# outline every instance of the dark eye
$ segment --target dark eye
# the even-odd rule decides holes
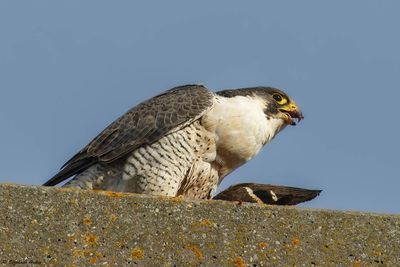
[[[274,94],[273,96],[274,100],[276,100],[278,102],[282,101],[282,96],[279,94]]]
[[[276,93],[274,95],[273,93],[273,98],[279,105],[283,105],[287,103],[288,101],[288,99],[284,96],[280,95],[282,94]]]

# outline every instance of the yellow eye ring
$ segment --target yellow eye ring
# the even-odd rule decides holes
[[[287,98],[281,95],[282,94],[275,93],[274,95],[273,93],[273,98],[278,104],[282,105],[287,103]]]

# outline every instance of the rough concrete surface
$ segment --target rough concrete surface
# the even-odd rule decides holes
[[[400,266],[400,215],[382,215],[365,213],[307,209],[249,204],[242,204],[220,201],[191,201],[178,198],[154,197],[139,195],[54,188],[0,185],[0,264],[7,265],[30,266],[40,265],[53,266],[85,266],[89,265],[118,266],[132,265],[141,266]]]

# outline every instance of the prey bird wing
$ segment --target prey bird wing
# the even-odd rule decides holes
[[[62,168],[62,170],[44,184],[46,186],[51,186],[59,183],[74,175],[78,174],[96,163],[106,163],[111,162],[124,156],[130,152],[144,145],[152,144],[170,132],[176,131],[196,120],[211,108],[213,104],[213,93],[201,85],[187,85],[176,87],[154,97],[134,107],[111,124],[96,137],[84,148],[69,160]]]
[[[232,186],[213,197],[213,199],[223,200],[230,201],[249,202],[254,203],[263,203],[273,205],[294,205],[311,200],[318,196],[321,192],[321,190],[315,190],[292,187],[276,185],[267,184],[247,183],[240,183]]]

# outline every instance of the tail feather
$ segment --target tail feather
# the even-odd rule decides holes
[[[78,174],[82,172],[91,166],[96,163],[97,160],[95,158],[91,157],[92,158],[84,158],[80,160],[67,162],[69,163],[63,167],[63,169],[50,179],[42,185],[45,186],[53,186],[58,184],[72,176]]]

